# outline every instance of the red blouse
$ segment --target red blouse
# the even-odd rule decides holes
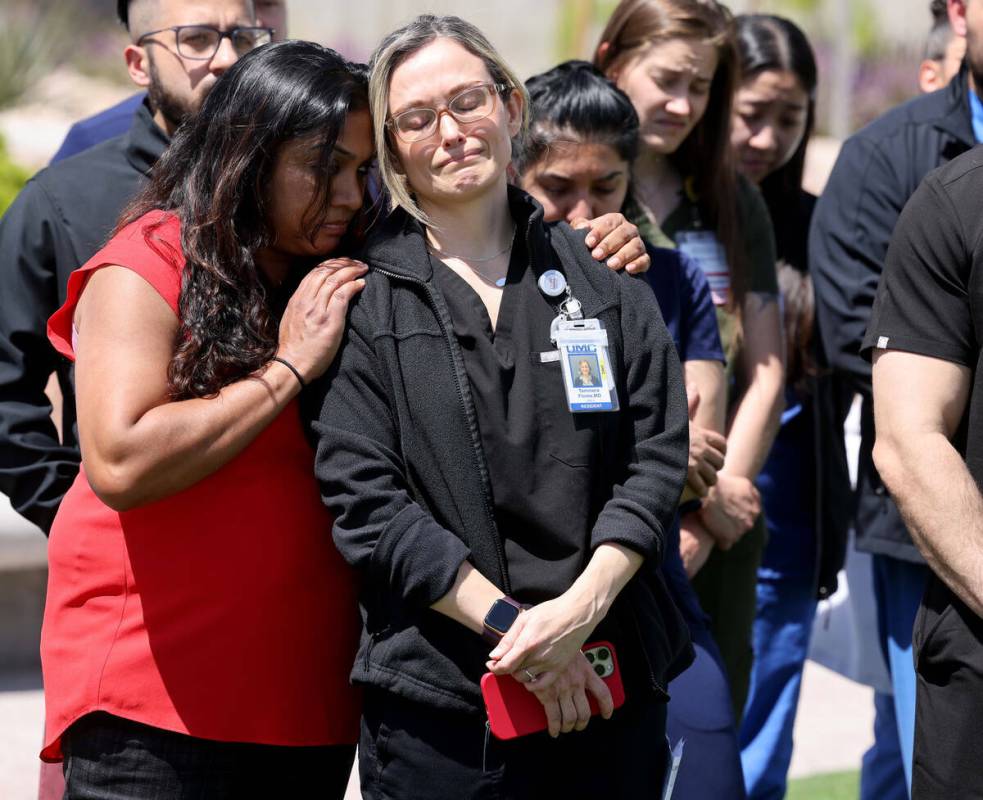
[[[50,535],[48,588],[41,647],[46,706],[46,736],[42,759],[60,760],[62,732],[83,714],[98,710],[157,727],[208,739],[283,745],[353,744],[358,738],[359,694],[348,682],[359,631],[354,575],[331,544],[331,518],[321,502],[313,471],[313,453],[304,436],[298,405],[295,400],[239,455],[221,469],[182,492],[131,511],[115,512],[96,498],[83,469],[62,502]],[[89,276],[104,265],[121,265],[143,276],[177,313],[183,259],[178,218],[167,214],[164,224],[151,233],[147,226],[162,219],[161,212],[151,212],[127,227],[70,278],[66,303],[49,320],[49,337],[58,351],[72,359],[72,315]]]

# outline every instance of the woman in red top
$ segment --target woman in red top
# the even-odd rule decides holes
[[[361,289],[364,266],[348,259],[322,260],[339,251],[362,206],[365,181],[373,155],[365,71],[317,44],[290,42],[261,48],[241,59],[213,89],[199,116],[185,124],[107,246],[71,277],[66,304],[50,319],[50,338],[60,351],[75,360],[82,470],[59,510],[50,538],[50,574],[42,644],[48,734],[42,758],[66,761],[67,798],[343,796],[358,732],[359,698],[347,682],[359,634],[353,576],[331,545],[330,518],[321,505],[296,399],[302,385],[325,372],[338,348],[349,300]]]

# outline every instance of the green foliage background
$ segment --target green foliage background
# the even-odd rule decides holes
[[[26,170],[13,162],[8,154],[2,138],[0,138],[0,216],[4,213],[30,176]]]

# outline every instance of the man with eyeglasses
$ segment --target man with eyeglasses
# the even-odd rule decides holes
[[[147,92],[139,92],[109,108],[74,124],[51,160],[52,164],[81,152],[101,142],[124,133],[129,129],[134,115],[147,95]],[[288,19],[287,0],[254,0],[256,25],[272,29],[272,41],[281,41],[286,38]],[[118,10],[121,21],[126,25],[128,0],[118,0]]]
[[[272,39],[272,30],[257,25],[251,0],[120,0],[119,11],[133,41],[123,52],[131,79],[149,93],[132,118],[128,132],[41,171],[29,182],[0,221],[0,488],[20,514],[47,531],[63,495],[76,475],[80,458],[75,422],[74,393],[69,365],[58,357],[46,339],[46,320],[64,301],[68,276],[101,246],[114,226],[121,210],[143,185],[147,175],[183,118],[196,110],[219,77],[245,52]],[[56,373],[64,398],[62,439],[50,420],[51,406],[43,390],[51,374]]]

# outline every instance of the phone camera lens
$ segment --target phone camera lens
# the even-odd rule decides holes
[[[594,664],[594,670],[598,676],[603,678],[605,674],[605,670],[603,666],[599,664]]]
[[[595,662],[595,654],[592,652],[586,652],[585,655],[588,662],[592,664]]]
[[[611,656],[609,650],[606,648],[601,648],[597,654],[599,659],[605,661],[609,660]]]

